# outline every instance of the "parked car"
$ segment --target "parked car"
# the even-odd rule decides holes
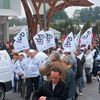
[[[95,60],[96,72],[100,71],[100,53],[99,53],[96,58]]]

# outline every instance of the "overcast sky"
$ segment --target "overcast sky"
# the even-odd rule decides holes
[[[66,12],[69,17],[72,17],[75,10],[78,9],[87,8],[85,7],[69,7],[65,9]],[[94,5],[91,7],[100,6],[100,0],[88,0],[91,1]],[[23,8],[22,7],[22,12],[21,17],[24,17],[25,16]]]
[[[85,8],[87,7],[69,7],[65,9],[66,12],[69,17],[72,17],[73,14],[76,9],[80,9]],[[91,7],[100,6],[100,0],[88,0],[91,1],[94,5]]]

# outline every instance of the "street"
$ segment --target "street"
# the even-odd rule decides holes
[[[98,92],[98,84],[97,80],[93,80],[93,83],[91,84],[86,84],[85,88],[83,90],[83,95],[78,97],[78,100],[100,100],[100,94]],[[5,98],[6,96],[5,100],[23,100],[23,98],[21,98],[19,93],[14,93],[11,91],[9,92],[7,92]]]
[[[100,100],[100,94],[97,92],[99,92],[98,88],[98,84],[97,80],[93,80],[93,83],[91,84],[86,84],[85,88],[83,90],[83,95],[81,96],[79,96],[78,100]]]

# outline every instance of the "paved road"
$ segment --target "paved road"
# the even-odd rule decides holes
[[[21,98],[19,93],[14,93],[11,91],[9,92],[7,92],[5,98],[5,100],[23,100],[23,98]]]
[[[83,95],[81,96],[79,96],[78,100],[100,100],[100,94],[98,92],[98,82],[95,80],[93,80],[93,83],[88,85],[86,84],[85,88],[83,90]],[[23,98],[21,98],[19,93],[14,93],[11,91],[7,93],[6,94],[6,99],[4,100],[23,100]]]
[[[93,80],[93,83],[91,84],[86,84],[85,88],[83,90],[83,95],[81,96],[79,96],[78,100],[100,100],[100,94],[98,92],[98,84],[97,80]]]

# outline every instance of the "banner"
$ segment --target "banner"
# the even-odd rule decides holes
[[[72,32],[70,33],[69,33],[64,41],[63,46],[64,50],[68,49],[69,50],[72,52],[76,50],[75,41],[74,37]]]
[[[52,47],[56,46],[54,34],[53,32],[49,30],[50,31],[45,31],[44,34],[46,34],[47,47],[47,49],[51,47]]]
[[[22,51],[23,50],[31,48],[29,46],[29,44],[26,31],[25,28],[23,28],[20,33],[17,34],[14,38],[15,42],[14,40],[14,48],[16,52]]]
[[[56,46],[55,41],[54,35],[52,31],[40,31],[40,32],[36,34],[33,38],[34,41],[38,50],[39,51],[43,51],[51,47],[52,47]]]
[[[78,47],[80,40],[80,36],[81,32],[80,32],[76,35],[75,40],[75,45]]]
[[[92,42],[92,28],[90,28],[81,36],[80,41],[80,45],[86,45],[87,48],[89,44],[90,46]]]
[[[38,51],[43,51],[47,49],[46,34],[44,34],[44,31],[40,31],[40,32],[36,34],[33,38],[34,41],[36,45]]]

